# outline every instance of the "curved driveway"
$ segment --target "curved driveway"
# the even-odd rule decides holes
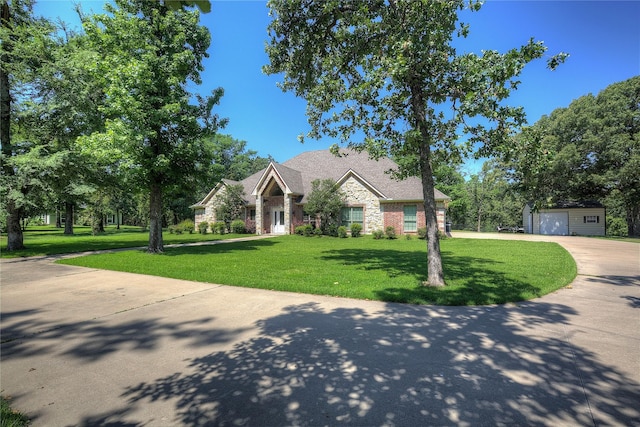
[[[1,260],[1,394],[13,397],[13,406],[33,418],[33,426],[100,425],[120,426],[219,425],[378,425],[401,426],[436,425],[640,425],[640,244],[574,237],[552,237],[576,258],[579,275],[571,286],[533,301],[501,306],[477,307],[413,306],[247,289],[52,264],[51,258]],[[457,237],[544,239],[540,236],[464,234]]]

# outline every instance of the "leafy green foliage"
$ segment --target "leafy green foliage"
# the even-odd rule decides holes
[[[427,231],[426,227],[421,227],[419,228],[418,228],[417,232],[419,239],[426,239]]]
[[[347,228],[346,226],[339,226],[337,230],[337,237],[342,238],[346,238],[348,237]]]
[[[203,221],[198,224],[198,230],[200,234],[207,234],[209,226],[209,224],[207,221]]]
[[[331,179],[326,179],[322,180],[318,179],[313,181],[311,191],[308,196],[307,202],[304,208],[305,213],[320,218],[320,227],[318,228],[323,234],[336,235],[341,210],[344,205],[345,196],[337,186],[335,181]]]
[[[210,41],[209,31],[199,24],[199,12],[182,8],[169,8],[166,2],[149,2],[142,0],[117,0],[104,6],[108,14],[84,18],[83,26],[88,39],[96,53],[94,76],[100,83],[106,97],[102,112],[108,118],[105,131],[92,135],[114,147],[118,145],[109,135],[119,135],[114,129],[126,129],[129,136],[121,146],[124,158],[135,167],[137,179],[149,189],[150,201],[149,205],[150,229],[149,252],[163,252],[162,225],[163,191],[169,185],[175,185],[196,172],[205,152],[204,138],[212,135],[227,120],[222,120],[212,113],[213,107],[218,104],[223,93],[222,89],[214,90],[209,97],[193,96],[188,90],[189,84],[201,84],[200,74]],[[189,103],[195,97],[198,104]]]
[[[270,41],[266,48],[270,63],[263,69],[269,74],[283,73],[281,88],[306,99],[308,120],[311,128],[307,135],[313,138],[329,135],[358,150],[367,150],[374,159],[390,154],[399,161],[398,177],[416,175],[421,177],[425,196],[424,206],[428,231],[429,282],[434,285],[445,285],[436,227],[437,221],[432,164],[458,162],[477,145],[479,155],[508,155],[512,152],[507,140],[513,129],[526,121],[522,108],[509,106],[504,102],[519,82],[518,77],[527,63],[542,56],[546,50],[544,44],[531,39],[527,44],[502,54],[494,50],[484,50],[480,55],[472,53],[458,54],[454,46],[454,38],[465,38],[469,32],[467,25],[458,23],[458,13],[469,3],[463,0],[446,2],[424,1],[388,2],[365,0],[354,2],[293,2],[286,0],[270,0],[269,5],[273,19],[269,27]],[[549,67],[554,68],[567,57],[564,53],[549,60]],[[469,7],[475,11],[480,10],[481,2],[472,2]],[[459,134],[469,135],[466,141],[460,141]]]
[[[295,228],[295,234],[307,237],[310,237],[314,235],[314,230],[312,225],[308,224],[304,225],[300,225]]]
[[[246,233],[245,221],[237,219],[231,222],[230,227],[231,233],[238,234],[242,234]]]
[[[227,184],[221,193],[216,210],[216,216],[218,220],[224,222],[229,227],[232,222],[243,217],[245,207],[244,192],[244,187],[240,184]]]
[[[221,221],[217,221],[211,225],[212,231],[213,233],[223,235],[227,232],[226,231],[227,227],[225,222]]]
[[[385,234],[386,238],[391,240],[396,239],[396,232],[394,227],[392,226],[387,226],[385,229]]]
[[[596,96],[589,94],[575,100],[566,108],[557,109],[514,138],[513,145],[519,152],[511,164],[513,177],[522,192],[539,207],[551,202],[563,200],[599,200],[606,206],[608,215],[626,220],[628,235],[640,236],[640,75],[627,80],[610,85]]]
[[[192,219],[186,219],[181,222],[175,225],[170,225],[167,230],[172,234],[180,234],[185,233],[192,234],[195,229],[195,225]],[[207,233],[202,233],[205,234]]]
[[[352,223],[350,229],[352,238],[353,237],[360,237],[362,230],[362,225],[361,225],[358,223]]]
[[[374,240],[378,240],[382,239],[385,235],[384,231],[377,229],[379,230],[375,230],[372,232],[372,236]]]

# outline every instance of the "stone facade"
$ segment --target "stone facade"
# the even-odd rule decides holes
[[[363,207],[364,224],[362,233],[369,234],[378,229],[383,229],[384,220],[379,198],[370,190],[354,177],[350,176],[340,187],[346,196],[346,206],[357,207]]]
[[[216,214],[216,208],[219,204],[219,200],[226,194],[226,185],[221,185],[217,192],[211,197],[203,208],[197,208],[195,211],[195,226],[197,231],[200,222],[208,222],[210,226],[217,221]]]

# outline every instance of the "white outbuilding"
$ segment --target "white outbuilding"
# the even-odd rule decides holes
[[[594,201],[562,201],[543,209],[534,210],[533,204],[529,203],[523,208],[523,225],[525,232],[531,234],[554,235],[575,235],[604,236],[606,232],[606,219],[604,206],[598,202]]]

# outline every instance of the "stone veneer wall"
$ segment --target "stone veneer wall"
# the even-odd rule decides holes
[[[380,205],[380,200],[368,189],[352,176],[344,182],[340,188],[346,194],[346,206],[363,207],[363,214],[364,218],[363,233],[369,234],[378,229],[383,229],[384,220]]]
[[[210,225],[216,222],[216,214],[215,210],[218,205],[219,198],[226,194],[226,186],[222,186],[211,198],[206,204],[204,210],[200,209],[196,210],[195,219],[195,229],[198,230],[198,226],[201,222],[205,221],[209,223]]]

